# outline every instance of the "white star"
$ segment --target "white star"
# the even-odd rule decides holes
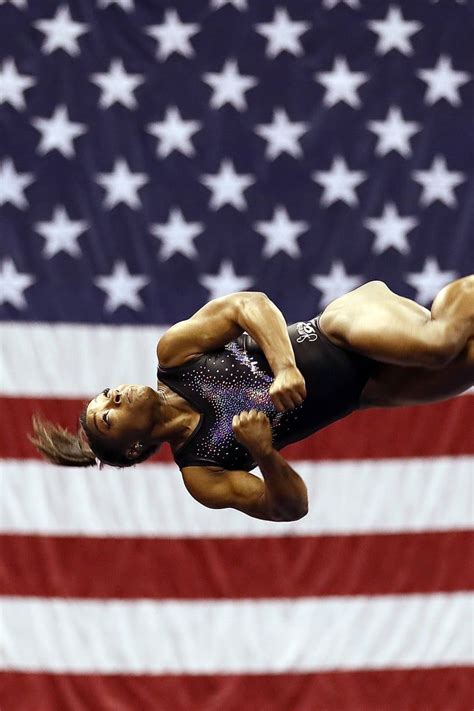
[[[70,14],[70,10],[68,6],[62,6],[57,9],[56,14],[52,19],[45,19],[34,22],[34,26],[46,35],[46,39],[41,50],[46,54],[50,54],[57,49],[62,49],[72,56],[76,55],[80,52],[77,38],[82,34],[89,31],[89,25],[73,21]]]
[[[37,150],[42,156],[54,149],[58,150],[64,157],[71,157],[75,155],[74,147],[73,143],[74,139],[85,133],[87,129],[85,124],[70,122],[66,106],[62,105],[57,107],[50,119],[35,117],[31,122],[36,129],[41,132],[41,141]]]
[[[9,203],[19,208],[24,208],[29,205],[23,193],[26,188],[35,180],[34,176],[30,173],[21,174],[16,172],[12,159],[8,158],[3,161],[0,165],[0,205]]]
[[[314,78],[326,88],[326,93],[323,100],[324,104],[331,107],[342,100],[354,108],[360,107],[361,102],[357,92],[358,87],[364,83],[369,79],[369,75],[362,72],[351,72],[349,67],[345,58],[336,56],[333,67],[332,72],[317,72]]]
[[[247,0],[211,0],[211,7],[214,9],[218,9],[229,3],[239,10],[247,10]]]
[[[138,74],[126,74],[122,59],[112,59],[108,73],[95,73],[91,75],[91,81],[98,85],[102,92],[99,103],[102,108],[109,108],[113,103],[118,102],[130,109],[135,108],[137,104],[133,91],[144,82],[144,75]]]
[[[458,278],[458,274],[454,271],[441,271],[437,260],[433,257],[427,257],[422,272],[410,273],[406,274],[406,282],[418,291],[415,299],[418,303],[430,305],[438,293],[445,285]]]
[[[311,28],[311,24],[307,22],[303,22],[293,21],[285,8],[276,8],[274,15],[273,22],[269,23],[259,23],[254,26],[257,32],[267,38],[266,57],[273,58],[285,50],[294,55],[299,56],[303,54],[303,49],[300,43],[299,36]]]
[[[12,259],[8,258],[3,260],[0,271],[0,305],[4,303],[9,303],[18,309],[25,309],[27,305],[23,292],[36,281],[32,275],[18,272]]]
[[[195,154],[195,150],[191,140],[192,135],[201,129],[201,122],[191,120],[187,121],[183,120],[181,115],[177,107],[168,107],[166,113],[165,121],[148,124],[147,131],[153,135],[158,139],[157,153],[159,157],[165,158],[174,150],[180,151],[188,157]]]
[[[330,273],[327,275],[318,274],[311,277],[310,282],[312,286],[321,291],[323,295],[319,302],[324,309],[330,302],[356,288],[363,283],[363,278],[361,275],[357,276],[349,276],[346,272],[344,265],[342,261],[337,260],[332,264]]]
[[[167,223],[156,223],[151,226],[150,231],[156,237],[162,240],[162,247],[160,253],[160,259],[163,261],[168,259],[175,253],[179,252],[185,256],[193,259],[198,257],[198,252],[192,240],[204,231],[205,227],[204,223],[189,223],[185,221],[182,211],[178,208],[171,208]]]
[[[375,151],[377,155],[384,156],[393,150],[398,152],[404,157],[409,157],[412,153],[411,147],[409,142],[411,137],[421,130],[421,123],[405,121],[399,107],[391,107],[386,117],[385,121],[370,121],[366,124],[369,130],[376,134],[379,139]]]
[[[106,292],[107,296],[105,306],[105,310],[109,312],[115,311],[119,306],[124,305],[136,311],[143,309],[143,303],[137,292],[151,281],[143,275],[131,275],[125,262],[121,261],[117,261],[114,265],[113,271],[110,276],[100,276],[94,279],[94,284],[99,288]]]
[[[126,11],[134,11],[134,4],[133,0],[98,0],[98,5],[100,8],[104,8],[114,3],[118,5]]]
[[[210,293],[209,300],[211,300],[227,294],[249,289],[255,281],[249,277],[241,277],[237,276],[234,270],[231,260],[224,260],[222,263],[218,273],[214,275],[209,274],[205,274],[198,278],[199,283],[206,288]]]
[[[288,115],[284,109],[280,108],[274,110],[273,123],[257,125],[254,129],[256,133],[267,141],[266,156],[269,160],[273,160],[282,153],[287,153],[296,158],[302,156],[302,150],[298,140],[310,127],[309,123],[297,122],[290,122]]]
[[[337,155],[334,160],[330,171],[317,171],[312,174],[312,179],[317,183],[323,186],[324,191],[321,197],[321,205],[328,206],[339,200],[350,206],[357,205],[359,201],[356,192],[356,188],[367,179],[367,173],[360,171],[350,171],[344,158]]]
[[[222,161],[220,169],[217,174],[203,175],[199,181],[212,191],[212,197],[210,201],[210,209],[217,210],[225,204],[230,204],[240,211],[244,210],[248,207],[242,192],[255,183],[254,175],[246,174],[236,174],[233,162],[227,159]]]
[[[73,257],[81,257],[81,251],[76,240],[89,227],[86,221],[71,221],[64,206],[58,206],[54,209],[52,221],[46,222],[39,222],[34,225],[34,229],[46,239],[47,241],[44,247],[44,256],[48,259],[63,250]]]
[[[425,97],[425,103],[432,105],[441,99],[445,99],[454,106],[458,106],[462,103],[459,94],[459,88],[471,79],[472,75],[464,71],[457,71],[453,69],[451,58],[441,54],[437,63],[433,69],[422,69],[416,72],[418,77],[427,83],[428,87]]]
[[[332,9],[342,1],[350,7],[355,9],[360,7],[360,0],[323,0],[323,6],[327,9]]]
[[[3,67],[0,72],[0,103],[8,103],[16,109],[24,109],[26,106],[23,94],[28,88],[36,84],[36,80],[29,76],[19,74],[13,58],[6,58],[3,63]]]
[[[203,75],[203,79],[213,90],[213,94],[210,101],[211,106],[218,109],[227,103],[231,104],[238,110],[242,111],[247,109],[247,104],[245,98],[244,93],[258,84],[258,80],[254,77],[240,74],[236,60],[229,60],[226,61],[221,73],[207,73]]]
[[[368,27],[378,34],[378,40],[376,48],[377,53],[383,55],[393,49],[398,50],[405,55],[409,55],[413,54],[413,48],[409,39],[411,35],[419,31],[424,25],[417,21],[405,21],[399,7],[391,5],[384,20],[372,20],[367,22]]]
[[[174,10],[166,10],[163,23],[147,27],[145,32],[159,42],[157,56],[159,60],[165,60],[174,52],[179,53],[186,57],[192,57],[195,53],[190,41],[190,37],[200,31],[200,25],[189,23],[182,23],[177,12]]]
[[[436,156],[433,161],[430,170],[422,171],[418,170],[412,172],[412,175],[417,182],[421,184],[423,188],[423,192],[420,198],[421,205],[427,206],[438,200],[449,207],[455,207],[457,202],[454,189],[466,180],[467,176],[461,172],[449,171],[447,168],[446,159],[442,156]]]
[[[4,4],[9,1],[16,7],[19,9],[22,9],[27,7],[26,0],[0,0],[0,5]]]
[[[294,258],[301,256],[301,252],[296,241],[298,236],[307,231],[311,225],[303,221],[297,222],[290,221],[286,208],[282,206],[277,206],[274,211],[274,215],[272,221],[262,221],[254,223],[253,227],[258,232],[263,235],[266,241],[263,251],[263,256],[268,259],[280,251],[284,251],[290,256]]]
[[[364,225],[376,235],[376,239],[373,245],[372,249],[376,254],[380,254],[392,246],[404,255],[410,251],[410,247],[407,241],[407,233],[418,225],[418,220],[412,217],[401,217],[393,203],[389,203],[384,206],[383,215],[379,218],[370,218],[364,221]]]
[[[122,202],[135,209],[141,207],[141,202],[137,191],[148,182],[148,176],[144,173],[132,173],[129,168],[127,162],[122,158],[115,160],[114,168],[112,172],[107,174],[98,174],[96,180],[107,192],[104,203],[105,207],[110,209]]]

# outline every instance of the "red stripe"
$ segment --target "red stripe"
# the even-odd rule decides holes
[[[297,674],[262,675],[204,676],[63,675],[7,673],[0,674],[2,711],[176,711],[240,711],[244,709],[267,711],[471,711],[473,701],[472,691],[473,671],[466,667],[450,668]]]
[[[2,543],[3,574],[0,588],[4,595],[88,598],[152,598],[156,599],[269,598],[338,595],[364,595],[439,592],[474,589],[474,532],[451,532],[389,535],[368,535],[239,539],[129,539],[22,536],[4,536]]]
[[[377,409],[358,412],[332,425],[323,432],[284,449],[285,456],[293,460],[309,459],[320,460],[363,459],[474,454],[474,441],[471,424],[474,419],[474,397],[469,395],[436,404],[387,410]],[[0,429],[0,458],[41,458],[25,435],[31,431],[31,416],[36,412],[49,419],[73,430],[77,428],[78,415],[86,403],[81,400],[10,398],[0,398],[0,410],[9,416]],[[162,461],[172,461],[171,452],[166,445],[157,458]]]

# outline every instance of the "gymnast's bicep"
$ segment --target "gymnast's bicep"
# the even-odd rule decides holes
[[[157,347],[157,356],[161,365],[165,367],[174,367],[202,354],[222,347],[227,343],[236,338],[244,331],[239,322],[239,314],[242,310],[244,301],[249,298],[253,299],[260,298],[261,294],[254,292],[237,292],[211,300],[192,316],[171,326],[162,336]]]
[[[188,466],[181,469],[184,483],[188,491],[195,500],[207,507],[216,509],[225,508],[233,508],[255,518],[266,520],[278,520],[272,511],[267,498],[264,480],[246,471],[240,470],[229,470],[196,466]]]

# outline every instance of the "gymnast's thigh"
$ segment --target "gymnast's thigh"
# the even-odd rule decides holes
[[[323,312],[319,321],[321,329],[332,342],[340,347],[349,349],[378,361],[403,366],[424,366],[435,346],[433,342],[435,334],[430,331],[431,317],[430,311],[411,300],[393,293],[383,282],[371,282],[332,302]]]

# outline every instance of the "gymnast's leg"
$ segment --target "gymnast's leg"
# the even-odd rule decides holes
[[[459,355],[454,358],[446,367],[438,369],[430,369],[415,367],[405,367],[381,363],[366,384],[362,393],[360,403],[362,409],[370,407],[393,407],[415,405],[435,402],[451,398],[468,390],[474,386],[474,338],[470,338]]]
[[[449,323],[459,332],[462,341],[466,335],[466,341],[470,338],[474,336],[474,274],[452,282],[444,287],[438,294],[433,302],[431,309],[431,315],[432,319]]]
[[[413,301],[395,294],[382,282],[370,282],[329,304],[321,316],[320,323],[322,329],[335,344],[358,352],[382,363],[402,366],[439,369],[444,368],[463,352],[469,339],[474,337],[474,275],[456,280],[444,287],[433,302],[431,312]]]

